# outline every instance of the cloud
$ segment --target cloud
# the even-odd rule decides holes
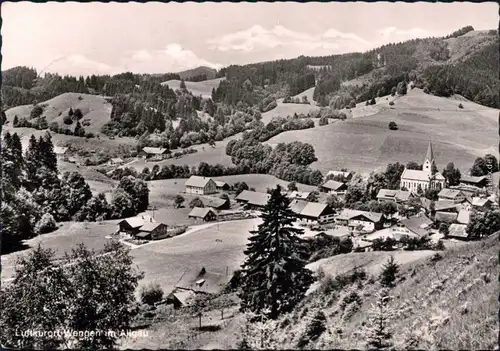
[[[39,70],[41,74],[43,71],[50,72],[56,72],[60,74],[77,76],[80,75],[92,75],[115,74],[120,72],[120,68],[111,66],[107,64],[90,59],[84,55],[80,54],[70,54],[72,55],[60,56],[50,62]]]
[[[258,50],[265,50],[279,48],[294,49],[297,55],[307,52],[309,53],[317,49],[329,49],[337,51],[363,51],[370,47],[370,43],[358,36],[352,33],[344,33],[332,28],[319,35],[313,35],[306,33],[293,31],[283,26],[279,25],[271,29],[267,29],[259,25],[255,25],[247,29],[207,40],[211,50],[217,50],[223,52],[250,52]]]
[[[431,35],[429,32],[421,28],[417,28],[417,27],[409,29],[399,29],[395,27],[386,27],[380,31],[380,34],[384,36],[392,39],[393,38],[405,39],[418,38],[427,37]]]

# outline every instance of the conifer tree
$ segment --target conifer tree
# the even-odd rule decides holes
[[[263,222],[256,231],[251,231],[250,241],[245,251],[246,259],[242,267],[242,287],[240,295],[242,311],[250,311],[275,320],[282,313],[289,311],[304,297],[305,293],[314,280],[312,272],[306,268],[307,253],[304,240],[298,236],[303,233],[303,229],[293,228],[295,217],[289,206],[290,202],[282,193],[282,187],[278,186],[272,190],[270,198],[261,215]]]
[[[369,317],[367,325],[364,331],[365,335],[367,349],[373,349],[382,350],[391,348],[393,346],[392,337],[393,335],[389,325],[391,319],[394,315],[394,311],[390,308],[389,304],[392,298],[388,293],[388,289],[383,289],[377,293],[377,300],[375,304],[373,304],[369,312]]]
[[[46,167],[48,170],[53,172],[58,173],[57,162],[57,158],[52,141],[50,133],[46,132],[44,136],[40,137],[38,146],[39,158],[42,162],[42,166]]]
[[[36,189],[40,185],[39,180],[37,176],[37,172],[41,166],[41,162],[39,158],[39,146],[37,141],[34,135],[30,136],[28,148],[25,154],[26,172],[26,186],[28,190],[32,190]]]
[[[389,287],[387,288],[393,287],[399,271],[399,266],[395,261],[393,256],[391,256],[387,263],[383,265],[383,269],[380,276],[380,281],[383,287]]]

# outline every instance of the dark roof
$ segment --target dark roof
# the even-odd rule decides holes
[[[349,220],[359,216],[363,216],[367,219],[375,223],[379,222],[382,219],[383,215],[382,213],[371,212],[355,210],[348,209],[344,209],[337,218],[340,219]]]
[[[176,288],[198,292],[203,292],[207,293],[216,294],[220,292],[223,288],[225,284],[229,283],[229,275],[222,274],[208,271],[203,268],[200,271],[196,270],[190,269],[184,273],[179,282],[175,286]]]
[[[202,208],[198,207],[194,207],[190,213],[189,213],[188,217],[194,217],[205,218],[208,214],[210,212],[216,214],[213,210],[213,209],[208,207]]]
[[[457,210],[459,205],[453,202],[454,201],[441,200],[435,202],[435,209],[436,211],[440,211],[449,209],[453,209]]]
[[[239,194],[236,198],[236,200],[246,201],[248,203],[253,205],[264,206],[267,204],[271,195],[266,193],[254,192],[245,190]]]
[[[165,226],[165,224],[161,223],[147,222],[139,228],[140,231],[145,232],[151,232],[157,228],[161,226]]]
[[[471,183],[476,184],[481,182],[488,178],[486,177],[488,176],[476,176],[462,175],[460,181],[463,182]]]
[[[185,186],[188,186],[200,188],[204,188],[212,179],[208,177],[195,176],[193,175],[186,181]]]
[[[345,183],[340,182],[333,180],[329,180],[323,184],[322,187],[332,190],[337,190],[346,185],[345,184]]]
[[[138,233],[136,236],[140,238],[144,238],[150,235],[150,232],[146,231],[141,231],[143,232]]]
[[[407,228],[414,233],[421,237],[427,236],[429,232],[428,230],[432,223],[433,223],[431,219],[430,219],[426,216],[422,214],[419,214],[421,215],[411,217],[407,219],[402,220],[401,223]]]
[[[437,211],[435,215],[435,219],[438,221],[442,222],[451,223],[455,222],[457,220],[458,214],[456,213],[443,212]]]
[[[128,224],[131,228],[138,228],[142,226],[146,223],[154,223],[155,221],[151,216],[147,215],[142,215],[144,216],[138,216],[125,219],[119,222],[118,224],[124,223],[124,222]]]

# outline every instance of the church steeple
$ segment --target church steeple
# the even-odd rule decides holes
[[[423,170],[428,172],[431,174],[433,174],[434,173],[435,161],[432,146],[431,142],[429,141],[428,147],[426,155],[423,166]]]

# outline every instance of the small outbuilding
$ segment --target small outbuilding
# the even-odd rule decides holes
[[[194,207],[190,213],[189,213],[188,217],[191,218],[204,221],[213,221],[217,219],[217,215],[215,211],[211,208],[207,207],[203,208],[198,207]]]

